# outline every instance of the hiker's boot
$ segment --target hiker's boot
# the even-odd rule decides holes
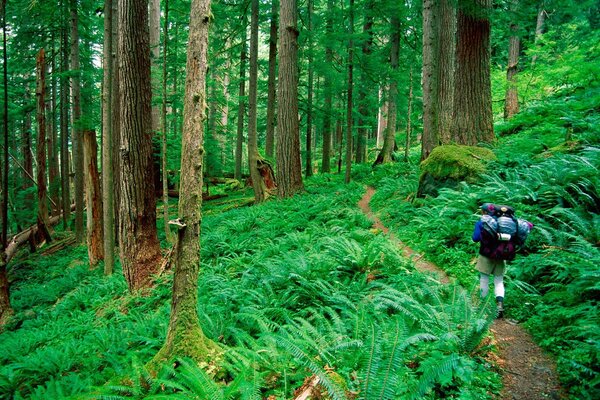
[[[497,318],[503,318],[504,309],[503,304],[503,298],[502,296],[498,296],[496,297],[497,303]]]

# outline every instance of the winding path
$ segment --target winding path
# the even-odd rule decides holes
[[[498,352],[496,363],[501,368],[504,387],[500,397],[501,400],[534,400],[551,399],[556,400],[566,398],[560,387],[554,361],[543,352],[541,348],[534,343],[531,337],[524,328],[511,320],[497,319],[492,325],[491,330],[494,335]],[[416,270],[437,275],[440,282],[449,283],[450,279],[446,273],[434,264],[423,259],[422,255],[418,254],[392,234],[390,234],[389,230],[372,211],[369,204],[375,191],[372,187],[368,187],[366,193],[359,202],[359,206],[373,223],[373,227],[388,235],[392,241],[398,245],[404,256],[413,260]]]

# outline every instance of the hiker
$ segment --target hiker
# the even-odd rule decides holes
[[[482,254],[483,244],[482,240],[483,222],[480,218],[475,225],[472,240],[480,243],[480,249],[476,267],[480,274],[480,283],[481,297],[484,298],[488,295],[489,289],[489,284],[490,276],[493,276],[494,284],[494,291],[497,303],[498,316],[502,318],[504,309],[503,306],[505,292],[503,279],[505,270],[505,260],[490,258]],[[480,208],[482,215],[494,215],[496,208],[492,203],[484,203]]]

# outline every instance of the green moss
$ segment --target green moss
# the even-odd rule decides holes
[[[437,146],[425,161],[421,163],[421,176],[428,174],[437,180],[447,179],[472,181],[485,171],[486,165],[488,162],[496,160],[495,154],[490,150],[485,148],[472,146],[451,145]]]

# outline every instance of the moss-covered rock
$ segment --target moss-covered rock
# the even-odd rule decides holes
[[[437,196],[439,189],[449,187],[456,187],[460,181],[475,182],[486,169],[486,165],[491,161],[497,160],[495,155],[490,149],[473,146],[451,145],[437,146],[433,151],[428,158],[421,163],[421,173],[419,181],[419,187],[417,195],[420,197],[429,196]]]

